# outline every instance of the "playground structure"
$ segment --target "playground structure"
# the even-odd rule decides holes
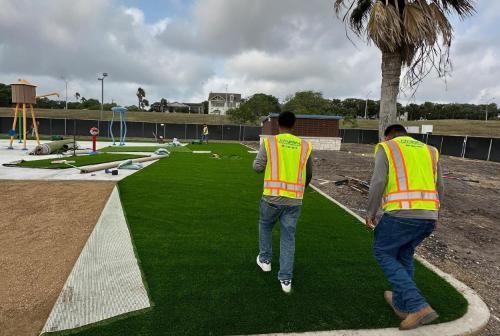
[[[39,98],[51,96],[60,96],[56,92],[45,94],[38,96],[36,94],[36,86],[23,79],[20,79],[15,83],[10,84],[12,89],[12,103],[15,104],[12,128],[9,132],[10,137],[9,149],[13,149],[13,143],[16,133],[16,125],[19,124],[19,138],[20,142],[22,133],[23,145],[23,150],[27,150],[26,142],[27,134],[27,111],[26,113],[27,106],[29,106],[31,114],[33,126],[32,125],[36,138],[37,144],[40,145],[38,130],[38,126],[36,121],[35,112],[33,108],[33,104],[36,104],[36,99]],[[22,120],[21,118],[20,109],[22,106]]]
[[[115,112],[119,113],[120,119],[120,140],[119,145],[121,146],[125,146],[125,140],[127,131],[127,127],[125,119],[125,113],[128,110],[124,107],[116,106],[118,107],[112,107],[112,118],[109,126],[109,130],[112,140],[113,144],[111,145],[116,145],[115,139],[112,128],[115,118]]]

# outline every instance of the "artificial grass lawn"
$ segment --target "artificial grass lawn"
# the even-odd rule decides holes
[[[251,163],[255,155],[247,153],[247,148],[239,145],[212,144],[206,147],[219,154],[223,159],[215,159],[210,155],[183,153],[174,153],[170,158],[162,160],[119,182],[120,194],[143,273],[154,307],[150,310],[121,319],[105,322],[79,332],[80,335],[213,335],[394,327],[399,326],[399,320],[385,303],[382,292],[389,287],[372,255],[372,235],[354,218],[310,188],[305,196],[302,214],[298,224],[293,292],[290,296],[283,293],[277,280],[279,245],[279,229],[274,232],[274,259],[272,273],[262,273],[255,263],[258,252],[258,210],[263,176],[252,172]],[[419,264],[417,270],[418,284],[432,305],[440,314],[440,322],[454,320],[466,312],[466,300],[446,282]]]
[[[129,159],[136,159],[145,156],[143,155],[119,154],[94,154],[96,155],[91,155],[73,156],[57,158],[39,160],[23,161],[17,165],[21,167],[36,168],[61,169],[66,169],[71,167],[65,164],[51,164],[52,161],[64,160],[71,161],[76,161],[70,164],[78,167],[83,166],[104,163],[108,162],[119,161]]]
[[[100,149],[99,152],[107,153],[108,152],[154,152],[159,149],[161,148],[165,148],[166,149],[170,152],[190,152],[190,150],[185,146],[178,147],[156,146],[111,146]]]

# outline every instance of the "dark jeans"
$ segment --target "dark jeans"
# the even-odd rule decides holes
[[[279,205],[269,203],[261,198],[260,207],[259,234],[259,249],[260,247],[259,259],[262,261],[266,260],[271,261],[272,257],[272,231],[275,224],[279,219],[280,223],[280,269],[278,275],[278,279],[283,280],[291,280],[293,276],[294,259],[295,249],[295,234],[297,222],[300,215],[301,209],[300,205],[295,206]]]
[[[435,227],[436,220],[428,220],[400,218],[384,214],[375,229],[374,254],[386,277],[393,287],[393,303],[396,308],[402,312],[413,313],[429,305],[414,282],[414,262],[413,260],[415,249],[420,243],[432,233]]]
[[[201,139],[202,143],[204,142],[208,144],[208,135],[202,135]]]

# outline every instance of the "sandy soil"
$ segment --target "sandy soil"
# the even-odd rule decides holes
[[[1,207],[0,228],[0,335],[38,335],[46,320],[70,272],[97,220],[115,184],[108,182],[24,182],[0,181],[0,203]]]
[[[479,183],[468,182],[452,179],[445,179],[446,194],[437,228],[434,234],[426,240],[419,250],[419,254],[446,272],[451,274],[477,291],[490,308],[492,315],[489,325],[482,335],[500,335],[500,262],[500,164],[491,162],[468,160],[443,156],[441,162],[443,172],[452,172],[455,176],[479,181]],[[365,216],[366,196],[346,186],[338,187],[332,182],[343,179],[341,174],[369,181],[372,172],[373,162],[372,155],[374,146],[344,144],[340,152],[313,152],[314,164],[314,178],[313,183],[363,217]]]

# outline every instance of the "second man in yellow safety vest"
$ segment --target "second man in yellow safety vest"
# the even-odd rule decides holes
[[[278,120],[280,135],[270,136],[264,139],[253,165],[254,170],[258,172],[265,172],[263,194],[260,204],[259,237],[259,252],[256,263],[265,272],[271,271],[272,249],[272,231],[275,224],[279,219],[280,225],[280,268],[278,276],[282,289],[285,293],[291,293],[295,248],[295,235],[297,222],[301,211],[302,200],[305,190],[312,178],[312,165],[310,156],[312,147],[308,142],[291,134],[295,123],[296,118],[293,112],[286,111],[280,114]]]
[[[385,299],[402,321],[399,329],[408,330],[431,322],[438,317],[437,313],[432,309],[415,284],[413,258],[416,247],[434,231],[437,219],[440,202],[443,198],[443,185],[439,165],[439,157],[437,149],[427,145],[408,136],[404,127],[400,125],[391,125],[385,131],[385,141],[377,145],[376,150],[375,167],[371,182],[367,210],[366,225],[374,230],[374,254],[393,290],[384,292]],[[383,214],[377,224],[376,214],[382,204]]]

